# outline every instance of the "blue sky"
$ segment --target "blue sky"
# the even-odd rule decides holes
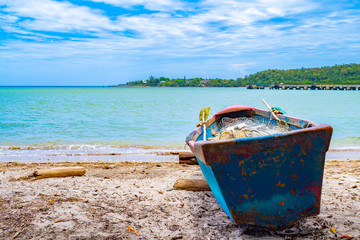
[[[109,85],[142,79],[146,79],[151,75],[157,77],[164,76],[172,78],[182,77],[227,78],[237,78],[267,69],[284,69],[329,66],[346,63],[360,63],[360,1],[266,0],[241,1],[227,0],[189,0],[69,0],[65,1],[45,0],[1,0],[0,5],[0,85]]]

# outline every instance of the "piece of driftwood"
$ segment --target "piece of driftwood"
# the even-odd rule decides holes
[[[196,159],[196,158],[192,152],[179,152],[179,164],[197,165],[198,165],[198,163]]]
[[[174,190],[179,190],[196,191],[209,191],[211,190],[206,180],[200,179],[185,179],[179,178],[175,183],[173,187]]]
[[[81,176],[85,174],[86,172],[85,168],[83,167],[68,167],[64,168],[54,168],[50,169],[38,170],[33,173],[33,175],[35,178],[36,179],[47,178],[60,177],[77,176]]]
[[[85,175],[86,171],[84,167],[64,167],[62,168],[56,168],[40,170],[35,171],[29,175],[17,177],[13,177],[9,178],[9,181],[33,180],[35,180],[45,178],[65,177],[72,176],[80,176]]]

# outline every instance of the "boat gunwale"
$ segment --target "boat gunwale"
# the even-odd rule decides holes
[[[303,127],[289,124],[300,128],[286,132],[254,137],[238,138],[229,139],[221,140],[213,140],[211,141],[205,140],[196,141],[203,132],[202,127],[199,127],[188,135],[186,139],[187,144],[198,159],[207,164],[206,160],[204,159],[203,154],[201,150],[203,146],[222,144],[242,143],[246,142],[249,143],[257,141],[265,140],[271,138],[285,138],[299,134],[309,132],[319,131],[333,128],[328,124],[323,123],[321,124],[317,124],[311,121],[303,119],[292,117],[286,115],[280,114],[276,115],[282,120],[299,123],[302,121],[306,122],[308,127]],[[259,109],[251,107],[240,105],[232,105],[215,114],[206,122],[206,126],[209,127],[216,121],[216,117],[229,113],[234,112],[250,110],[254,111],[255,115],[259,115],[270,119],[271,115],[269,111]]]

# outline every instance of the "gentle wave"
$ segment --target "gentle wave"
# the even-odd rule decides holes
[[[332,139],[330,146],[330,150],[333,151],[360,151],[360,137],[350,136],[346,137],[344,137],[336,139]]]
[[[68,150],[83,150],[85,151],[90,150],[113,149],[135,148],[136,149],[166,149],[181,148],[182,146],[178,144],[160,145],[151,145],[137,144],[121,143],[123,142],[115,143],[73,143],[69,144],[59,143],[53,143],[48,143],[24,144],[6,144],[0,145],[0,150],[49,150],[53,149]]]
[[[81,144],[70,144],[48,143],[41,144],[16,144],[0,145],[0,154],[5,155],[56,155],[60,154],[71,155],[108,155],[153,154],[169,154],[173,152],[186,151],[190,149],[185,145],[175,145],[177,144],[169,145],[137,145],[116,143],[108,144],[95,143]],[[360,146],[345,146],[343,147],[330,147],[329,152],[360,152]]]
[[[331,148],[330,147],[329,152],[360,152],[360,147],[344,147],[340,148]]]
[[[73,156],[88,156],[111,155],[126,155],[147,154],[166,155],[174,153],[181,151],[185,151],[183,147],[176,145],[170,145],[164,146],[154,145],[150,146],[146,145],[113,144],[68,144],[49,143],[45,144],[32,144],[4,145],[0,146],[0,155],[5,156],[54,156],[58,155]]]
[[[189,151],[189,148],[170,146],[161,146],[131,145],[126,146],[122,145],[80,144],[55,144],[47,145],[6,145],[0,146],[0,161],[37,161],[41,162],[46,161],[81,161],[109,161],[116,162],[120,161],[155,162],[174,162],[178,161],[178,157],[176,155],[180,152]],[[332,148],[327,152],[326,159],[330,160],[333,159],[360,160],[360,147],[350,147],[346,148]]]

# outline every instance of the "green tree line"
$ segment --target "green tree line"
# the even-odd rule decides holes
[[[236,87],[250,85],[270,85],[289,84],[296,85],[311,84],[336,85],[340,84],[347,85],[360,84],[360,64],[345,64],[343,65],[337,65],[330,67],[293,69],[287,70],[265,70],[242,78],[232,79],[224,79],[216,78],[212,79],[196,78],[192,78],[188,79],[184,78],[180,78],[172,79],[164,77],[155,78],[152,76],[147,80],[141,80],[129,82],[125,85],[132,86],[168,87]]]

